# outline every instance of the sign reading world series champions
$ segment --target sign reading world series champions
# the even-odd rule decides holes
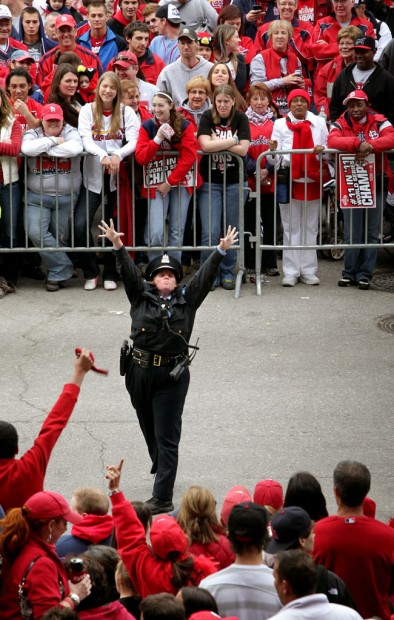
[[[162,183],[166,181],[178,163],[178,156],[174,155],[172,156],[168,155],[153,161],[148,166],[144,166],[144,188],[153,188],[158,186]],[[186,175],[184,180],[179,184],[182,186],[186,186],[193,187],[196,183],[193,167]]]
[[[356,154],[339,154],[339,190],[340,206],[342,209],[359,208],[376,208],[376,191],[375,168],[375,155],[370,155],[361,162],[356,162]]]

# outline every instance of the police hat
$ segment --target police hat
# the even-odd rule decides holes
[[[173,271],[177,282],[179,284],[183,277],[183,272],[181,264],[174,258],[164,253],[161,257],[158,257],[149,262],[145,272],[145,277],[147,281],[151,281],[158,272],[163,269],[168,269]]]

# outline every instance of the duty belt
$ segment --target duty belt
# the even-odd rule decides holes
[[[157,367],[175,365],[180,356],[166,356],[152,352],[141,350],[134,347],[132,351],[132,363],[136,364],[143,368],[147,368],[151,366]]]

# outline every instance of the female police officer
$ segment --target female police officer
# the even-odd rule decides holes
[[[188,343],[190,339],[196,312],[210,290],[219,272],[219,265],[227,250],[236,242],[238,233],[235,228],[228,227],[226,236],[220,240],[218,247],[195,275],[188,286],[178,286],[182,279],[182,267],[176,259],[166,254],[151,261],[147,267],[144,281],[121,241],[122,233],[116,232],[112,219],[109,225],[103,221],[99,228],[104,232],[101,236],[109,239],[113,244],[116,254],[117,264],[121,271],[126,293],[131,305],[130,313],[132,320],[131,338],[134,344],[126,368],[126,387],[128,391],[147,445],[152,464],[151,473],[156,474],[153,490],[153,497],[146,502],[152,513],[157,514],[173,510],[172,498],[178,463],[178,449],[181,433],[181,418],[190,378],[188,367]]]

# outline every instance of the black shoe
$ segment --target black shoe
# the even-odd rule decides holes
[[[171,500],[163,500],[153,497],[145,502],[145,506],[149,508],[153,516],[154,515],[171,512],[174,510],[174,506]]]
[[[364,279],[360,279],[357,283],[358,288],[362,290],[369,290],[370,288],[370,283],[368,279],[366,278],[362,278]]]
[[[266,274],[271,277],[278,276],[281,274],[277,268],[267,268],[265,271]]]
[[[343,276],[343,277],[339,279],[338,284],[339,287],[349,287],[353,285],[354,285],[354,280],[347,276]]]
[[[49,292],[55,292],[59,291],[60,286],[59,282],[55,281],[47,280],[46,283],[46,290]]]

